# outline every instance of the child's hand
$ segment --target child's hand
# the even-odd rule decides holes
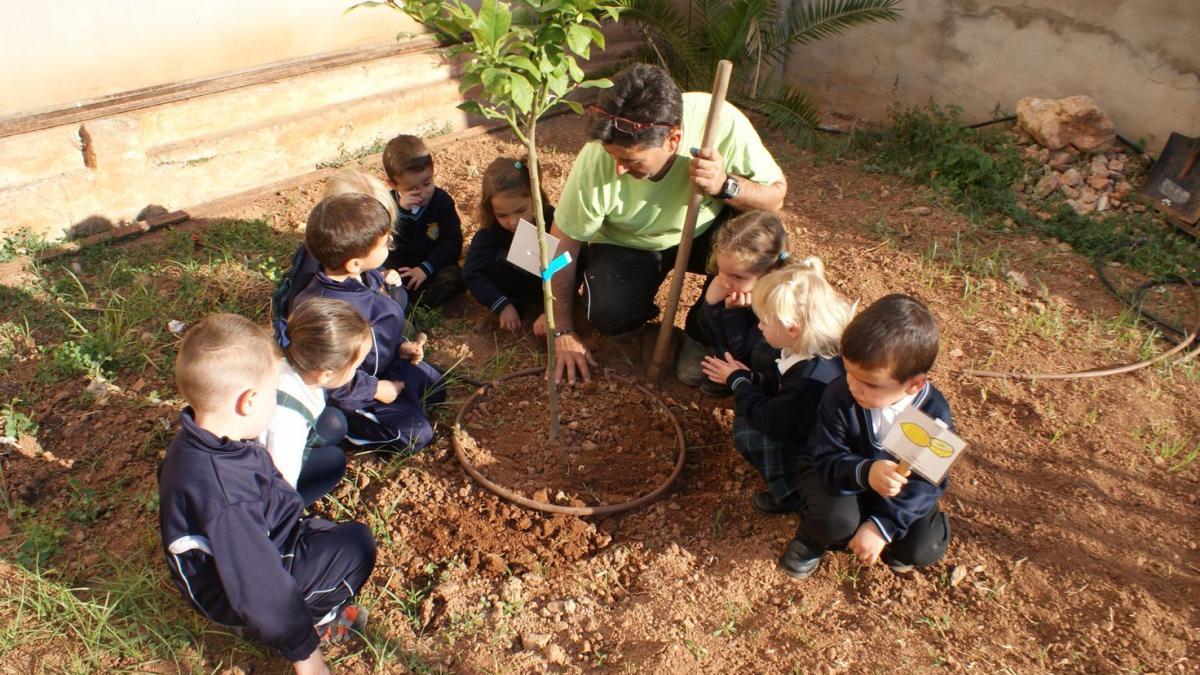
[[[873,462],[869,470],[868,480],[870,487],[883,497],[895,497],[909,480],[899,472],[897,463],[887,460],[878,460]]]
[[[887,543],[885,539],[873,521],[867,520],[861,524],[847,546],[859,559],[863,564],[868,565],[876,562]]]
[[[293,663],[294,671],[297,675],[330,675],[331,672],[328,667],[319,648],[304,660]]]
[[[720,276],[716,276],[710,284],[705,294],[705,302],[708,304],[715,304],[724,300],[729,293],[729,291],[725,283],[723,283]]]
[[[399,395],[404,388],[404,382],[400,381],[378,380],[377,388],[374,399],[381,403],[388,404],[392,403]]]
[[[418,267],[403,267],[396,270],[399,276],[403,279],[407,279],[406,288],[413,290],[417,289],[427,280],[428,276],[422,268]]]
[[[507,304],[499,315],[499,328],[511,331],[519,331],[521,328],[521,322],[519,314],[512,304]]]
[[[408,341],[401,344],[398,349],[399,355],[414,364],[420,363],[423,359],[424,352],[423,348],[427,341],[427,333],[421,332],[417,335],[415,340]]]
[[[748,367],[734,359],[730,353],[726,351],[724,360],[722,360],[710,355],[705,357],[701,364],[702,372],[713,382],[719,384],[724,384],[727,380],[730,374],[739,370],[748,370]]]
[[[421,199],[421,193],[419,189],[404,193],[397,193],[399,198],[399,206],[406,211],[413,212],[415,207],[419,206]]]
[[[398,270],[393,269],[384,270],[386,271],[384,276],[386,285],[397,286],[402,285],[403,280]]]
[[[751,292],[746,292],[732,291],[724,297],[724,301],[726,308],[740,308],[747,307],[751,305],[752,296]]]
[[[545,337],[547,333],[547,322],[545,313],[542,313],[534,322],[532,326],[532,331],[535,337]]]

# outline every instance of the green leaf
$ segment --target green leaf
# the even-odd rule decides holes
[[[534,76],[539,77],[541,73],[539,69],[529,58],[522,56],[509,56],[504,59],[505,64],[524,70]]]
[[[577,24],[573,24],[567,30],[567,42],[569,49],[585,59],[589,57],[592,36],[591,30],[589,27]]]
[[[570,56],[566,56],[565,58],[572,81],[579,82],[585,78],[585,73],[576,62],[574,58]]]
[[[599,49],[604,50],[606,43],[604,34],[599,30],[595,28],[591,28],[590,31],[592,35],[592,39]]]
[[[489,91],[494,90],[500,81],[508,77],[508,72],[497,68],[490,67],[484,69],[480,74],[480,79],[484,87]]]
[[[581,115],[584,114],[584,110],[583,106],[579,103],[575,101],[568,99],[562,99],[561,102],[570,108],[574,112]]]
[[[534,94],[534,89],[527,79],[521,75],[516,73],[510,73],[509,76],[513,103],[522,113],[527,113],[532,109]]]
[[[511,12],[507,3],[502,4],[494,0],[483,0],[480,6],[478,16],[471,26],[471,33],[475,40],[490,51],[494,51],[495,46],[505,38],[511,25]]]
[[[565,73],[554,73],[547,78],[546,81],[552,93],[556,96],[563,96],[567,91],[570,85],[570,81],[568,77]]]
[[[613,86],[613,84],[611,80],[607,78],[599,78],[592,80],[586,80],[579,83],[579,88],[609,88]]]

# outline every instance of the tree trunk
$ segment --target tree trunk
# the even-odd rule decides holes
[[[540,252],[540,266],[544,273],[550,262],[550,255],[546,233],[536,142],[536,132],[537,116],[536,109],[529,115],[526,133],[531,194]],[[550,440],[557,440],[559,427],[558,403],[555,378],[555,365],[556,357],[554,332],[556,331],[553,309],[552,277],[543,276],[542,282],[546,320],[547,362],[546,370],[550,417]]]

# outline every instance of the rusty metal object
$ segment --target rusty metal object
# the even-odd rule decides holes
[[[1200,221],[1200,138],[1189,137],[1173,132],[1158,159],[1151,168],[1138,195],[1169,216],[1187,225],[1192,225]],[[1182,228],[1193,234],[1195,229]]]

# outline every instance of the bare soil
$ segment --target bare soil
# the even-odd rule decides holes
[[[334,518],[356,517],[370,524],[380,542],[378,567],[364,594],[372,609],[372,645],[333,648],[343,672],[714,672],[1195,672],[1200,653],[1200,468],[1162,456],[1164,442],[1197,447],[1197,369],[1157,367],[1118,377],[1061,382],[982,379],[961,374],[961,368],[1054,372],[1139,360],[1146,332],[1109,320],[1123,312],[1084,259],[1059,243],[973,227],[930,194],[898,178],[869,173],[851,161],[822,160],[770,138],[790,184],[785,210],[793,255],[819,254],[838,288],[864,304],[892,291],[923,297],[939,319],[943,352],[931,376],[949,400],[969,450],[955,467],[943,503],[955,536],[943,563],[901,578],[879,565],[863,569],[848,554],[829,554],[815,577],[796,583],[779,572],[775,561],[794,532],[794,518],[759,515],[749,500],[762,483],[731,447],[732,403],[666,381],[660,391],[683,424],[689,451],[683,474],[666,498],[634,514],[587,520],[520,510],[471,483],[454,460],[445,432],[470,389],[453,391],[451,404],[433,413],[443,436],[421,455],[407,461],[369,454],[352,456],[348,478],[318,510]],[[156,511],[133,497],[154,489],[157,461],[176,424],[178,401],[147,404],[148,390],[174,395],[167,373],[144,372],[118,377],[119,390],[100,404],[76,383],[40,388],[32,405],[41,449],[2,456],[7,495],[41,512],[70,507],[79,489],[115,489],[119,497],[87,528],[70,523],[64,546],[51,562],[60,570],[85,570],[102,559],[154,555],[157,539]],[[596,393],[567,392],[563,419],[582,422],[570,445],[589,439],[599,447],[572,479],[604,481],[597,493],[634,494],[670,465],[669,433],[624,389],[610,399],[602,382]],[[531,494],[542,490],[591,504],[583,483],[565,481],[556,453],[533,442],[536,378],[489,401],[494,410],[469,429],[495,461],[488,470]],[[494,316],[465,296],[447,309],[431,332],[430,359],[488,377],[541,362],[539,340],[497,332]],[[481,170],[498,154],[521,155],[511,137],[496,135],[436,147],[438,182],[457,199],[470,238]],[[317,198],[320,184],[277,193],[221,215],[265,218],[281,231],[295,231]],[[541,128],[547,191],[556,199],[583,134],[579,121],[560,117]],[[208,671],[271,673],[286,670],[278,658],[232,651],[220,633],[204,633],[193,656]],[[627,377],[645,369],[636,349],[589,335],[603,365]],[[0,385],[2,402],[32,385],[34,353],[12,367]],[[29,656],[6,656],[3,670],[24,673]],[[610,423],[632,425],[640,442],[626,442]],[[0,515],[0,536],[13,545],[15,526]],[[141,667],[152,672],[178,672],[170,659]],[[691,278],[684,301],[695,300],[700,280]],[[358,163],[378,173],[378,157]],[[173,594],[161,569],[161,593]]]

